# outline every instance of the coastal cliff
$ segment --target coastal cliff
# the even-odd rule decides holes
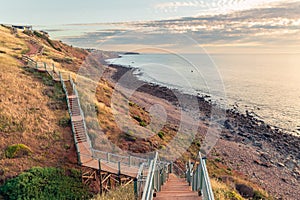
[[[120,149],[137,153],[144,153],[165,148],[177,133],[180,116],[175,110],[178,103],[176,97],[183,95],[178,91],[167,88],[145,83],[134,93],[129,101],[129,114],[123,118],[133,121],[140,131],[145,131],[151,122],[151,117],[146,107],[154,101],[164,106],[168,112],[168,120],[161,130],[146,130],[153,132],[153,136],[148,138],[137,138],[132,133],[121,130],[114,119],[116,114],[111,105],[113,94],[117,93],[115,87],[121,77],[131,70],[118,66],[109,66],[105,65],[105,59],[116,56],[116,53],[99,51],[93,56],[94,60],[89,56],[90,52],[86,50],[69,46],[59,41],[53,41],[48,36],[38,31],[13,32],[10,28],[1,26],[0,47],[0,78],[2,86],[0,90],[1,99],[0,108],[1,157],[0,164],[2,185],[8,180],[35,166],[48,167],[54,167],[79,170],[76,160],[76,154],[64,98],[60,88],[49,80],[43,75],[26,70],[21,60],[22,55],[27,55],[38,61],[54,64],[58,68],[70,73],[72,77],[83,76],[78,72],[84,69],[86,64],[92,62],[95,69],[103,70],[103,76],[99,79],[95,93],[96,101],[92,102],[97,112],[97,119],[86,118],[87,123],[91,128],[89,133],[95,148],[103,148],[104,144],[93,128],[93,124],[99,124],[109,141],[117,145]],[[227,110],[225,122],[222,126],[221,137],[214,149],[208,156],[208,168],[216,198],[221,199],[240,199],[244,198],[261,199],[296,199],[299,195],[300,180],[299,161],[299,138],[282,132],[247,114],[242,114],[232,110]],[[187,150],[175,163],[183,168],[188,157],[196,157],[210,122],[209,116],[212,105],[203,98],[198,98],[199,108],[202,117],[202,121],[193,141]],[[29,148],[26,151],[11,157],[7,156],[7,151],[9,147],[17,144],[22,144]],[[138,81],[132,73],[129,80]]]

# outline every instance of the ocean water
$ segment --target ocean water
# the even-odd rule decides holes
[[[182,55],[166,54],[141,54],[137,55],[124,55],[120,58],[107,60],[110,63],[136,68],[134,72],[139,79],[149,82],[158,84],[172,88],[177,88],[183,92],[195,95],[209,95],[212,100],[225,102],[227,108],[235,108],[244,113],[247,110],[271,125],[278,127],[298,135],[300,134],[300,54],[246,54],[240,55],[226,54],[215,54],[210,56],[203,54],[186,54]]]

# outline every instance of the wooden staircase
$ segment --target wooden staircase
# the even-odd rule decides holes
[[[162,190],[160,192],[156,193],[156,196],[152,199],[157,200],[201,200],[201,197],[199,197],[197,192],[193,192],[191,189],[191,188],[185,180],[185,179],[178,178],[176,175],[172,174],[169,175],[169,180],[162,186]]]

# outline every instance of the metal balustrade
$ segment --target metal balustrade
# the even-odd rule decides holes
[[[154,195],[156,192],[160,192],[161,190],[162,185],[166,182],[169,176],[169,174],[172,170],[171,171],[172,164],[167,162],[161,162],[159,159],[157,151],[154,158],[154,159],[151,160],[147,175],[143,174],[143,170],[141,168],[140,170],[137,179],[135,183],[135,195],[137,199],[148,200],[152,200]],[[144,188],[142,192],[141,191],[141,187],[143,187]]]
[[[199,159],[199,163],[194,163],[194,164],[189,161],[187,168],[187,174],[186,179],[187,177],[187,181],[192,187],[192,191],[197,191],[202,198],[206,200],[214,200],[214,197],[208,173],[206,166],[206,158],[202,158],[201,153],[199,151],[197,159]]]

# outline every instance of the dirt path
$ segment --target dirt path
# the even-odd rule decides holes
[[[33,41],[31,40],[26,42],[29,49],[29,52],[26,53],[27,56],[32,56],[36,54],[40,53],[41,46]]]

